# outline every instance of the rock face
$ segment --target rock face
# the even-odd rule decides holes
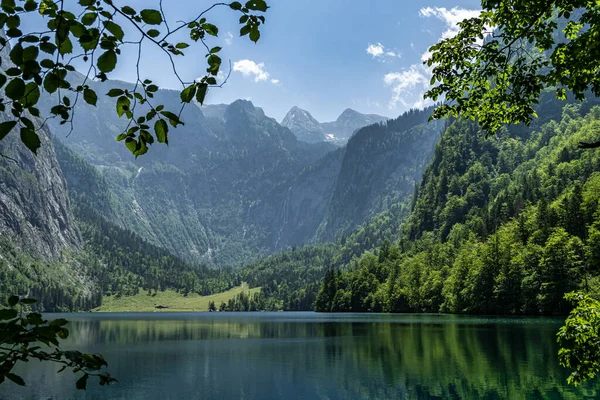
[[[17,128],[0,141],[0,205],[0,235],[7,236],[9,241],[34,257],[50,262],[56,262],[62,259],[63,252],[79,248],[82,243],[71,212],[65,180],[57,160],[49,131],[45,129],[38,130],[41,146],[36,156],[21,143]],[[6,46],[0,54],[3,69],[8,69],[13,65],[8,56],[11,46]],[[7,115],[0,112],[0,122],[7,120]],[[1,30],[0,36],[7,38]],[[30,120],[36,120],[30,116]]]
[[[36,156],[21,143],[17,132],[12,132],[0,142],[0,153],[5,157],[0,157],[0,234],[8,236],[9,240],[31,255],[49,262],[59,262],[62,258],[63,252],[78,249],[82,243],[71,212],[65,180],[57,160],[49,134],[46,130],[40,130],[39,134],[41,142],[41,146]]]
[[[76,104],[77,117],[73,134],[67,137],[65,130],[54,121],[48,122],[55,136],[97,170],[101,197],[109,200],[97,201],[94,209],[112,223],[132,231],[148,241],[194,263],[208,263],[218,266],[232,266],[293,246],[337,238],[364,222],[367,217],[382,210],[391,202],[411,193],[422,169],[411,164],[416,159],[404,156],[404,152],[418,151],[426,160],[430,155],[429,144],[438,137],[426,129],[415,136],[424,143],[422,147],[415,146],[410,136],[394,136],[407,130],[406,117],[400,118],[395,125],[373,125],[374,131],[362,131],[356,135],[364,145],[338,148],[324,139],[325,125],[343,139],[350,137],[356,129],[386,119],[347,110],[334,123],[320,124],[306,112],[297,108],[293,109],[283,125],[246,100],[238,100],[229,105],[199,106],[189,105],[182,116],[185,125],[171,131],[168,146],[156,144],[148,154],[135,160],[122,143],[117,143],[114,138],[123,126],[124,120],[117,119],[111,99],[101,96],[93,113],[85,103]],[[179,109],[181,101],[176,91],[160,90],[155,95],[156,104],[165,104],[166,109]],[[128,88],[125,82],[91,82],[96,93],[105,93],[112,87]],[[87,189],[79,190],[78,167],[66,173],[68,184],[82,194],[91,195]],[[298,139],[289,127],[306,130],[305,142]],[[53,103],[42,97],[41,111],[46,114]],[[385,160],[379,175],[376,160],[385,153]],[[369,190],[373,179],[378,182],[377,189]]]
[[[328,140],[327,139],[325,131],[319,122],[308,112],[297,107],[293,107],[287,114],[281,123],[281,125],[290,129],[296,136],[299,140],[310,143],[314,143]]]
[[[381,122],[387,121],[389,118],[373,114],[363,114],[348,108],[340,115],[336,121],[320,123],[307,111],[294,106],[280,123],[291,130],[299,140],[310,143],[314,143],[324,141],[332,142],[340,146],[344,145],[354,133],[361,128]]]

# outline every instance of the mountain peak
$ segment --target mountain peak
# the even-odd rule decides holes
[[[347,108],[341,113],[337,120],[337,121],[346,120],[344,119],[354,118],[357,116],[364,116],[364,114],[362,114],[355,110],[350,108]]]
[[[261,108],[255,107],[251,101],[239,99],[231,103],[226,109],[223,116],[225,120],[240,118],[252,118],[265,117],[264,112]]]
[[[251,111],[254,111],[255,108],[253,104],[250,100],[238,99],[231,103],[228,108],[239,109]]]
[[[307,111],[295,106],[286,114],[286,115],[282,121],[281,125],[291,130],[299,140],[311,143],[323,141],[325,140],[325,133],[319,122]]]
[[[286,115],[282,121],[282,125],[285,126],[293,121],[303,120],[307,120],[315,124],[319,124],[319,122],[307,111],[296,106],[293,106],[290,110]]]

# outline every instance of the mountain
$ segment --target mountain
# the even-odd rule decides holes
[[[65,180],[55,155],[48,131],[41,128],[40,137],[42,146],[37,157],[26,148],[15,135],[9,135],[0,142],[0,204],[0,233],[11,238],[18,247],[29,249],[32,255],[44,260],[53,262],[62,260],[64,252],[77,250],[81,244],[79,233],[75,227],[67,192]]]
[[[291,130],[299,140],[310,143],[314,143],[328,140],[327,139],[325,130],[319,122],[308,112],[297,107],[293,107],[286,115],[282,121],[281,125]]]
[[[203,115],[207,118],[211,118],[222,119],[229,105],[227,104],[206,104],[200,107]]]
[[[81,102],[75,104],[73,126],[48,119],[42,140],[44,145],[37,158],[24,149],[14,134],[0,141],[5,158],[1,158],[0,204],[5,210],[0,221],[3,270],[1,292],[29,293],[40,299],[40,310],[88,309],[99,306],[104,295],[129,296],[141,291],[174,290],[180,293],[210,294],[237,286],[246,275],[228,270],[272,254],[302,246],[352,237],[364,243],[379,243],[371,224],[353,234],[356,228],[385,214],[389,230],[405,217],[404,206],[409,200],[439,138],[440,124],[426,124],[428,110],[403,114],[399,118],[360,129],[346,146],[339,147],[327,142],[309,143],[298,140],[294,134],[249,101],[239,100],[231,104],[200,107],[191,103],[181,114],[185,125],[171,131],[169,146],[159,145],[137,160],[115,137],[127,124],[116,116],[112,99],[100,95],[96,109]],[[159,90],[153,99],[168,109],[178,109],[181,103],[177,91]],[[88,82],[97,93],[105,93],[112,87],[131,90],[129,82]],[[48,113],[55,100],[47,95],[38,104],[42,114]],[[352,113],[346,113],[340,125],[352,127]],[[84,78],[75,72],[70,78],[75,84]],[[360,255],[356,247],[344,254]]]
[[[372,114],[366,115],[351,109],[347,109],[333,122],[319,123],[309,112],[294,106],[286,115],[282,121],[281,124],[291,130],[299,140],[310,143],[315,143],[325,141],[331,142],[341,146],[345,144],[352,135],[360,128],[383,122],[388,120],[388,118]]]
[[[336,121],[323,123],[323,127],[328,137],[332,137],[335,142],[342,143],[346,142],[359,128],[386,121],[389,118],[373,114],[363,114],[349,108],[340,115]]]
[[[73,131],[53,120],[47,122],[58,138],[97,169],[102,176],[114,200],[105,214],[110,221],[123,229],[131,230],[153,245],[162,247],[192,263],[207,263],[217,266],[234,266],[294,246],[331,240],[347,233],[390,204],[389,199],[411,194],[437,137],[434,124],[420,132],[408,134],[405,138],[390,139],[386,149],[378,147],[373,140],[364,151],[357,146],[337,150],[331,142],[308,143],[297,139],[291,130],[266,115],[262,109],[245,100],[238,100],[229,105],[187,106],[182,115],[185,125],[171,131],[169,147],[162,145],[135,160],[122,143],[115,142],[114,138],[126,124],[114,114],[112,100],[102,96],[92,114],[87,104],[76,104]],[[365,158],[355,164],[356,153],[364,152],[374,159],[386,152],[386,166],[381,185],[374,191],[361,194],[366,203],[354,216],[351,211],[338,218],[338,209],[353,201],[350,191],[345,196],[341,185],[346,185],[355,171],[376,172]],[[167,109],[179,109],[180,101],[177,91],[161,90],[155,94],[155,104],[164,104]],[[338,120],[339,126],[351,129],[362,120],[370,123],[373,117],[347,111]],[[123,82],[90,82],[97,93],[105,93],[112,87],[131,89],[131,85]],[[39,109],[47,113],[53,103],[48,97]],[[71,79],[75,81],[83,79],[76,73]],[[311,117],[297,109],[298,116]],[[397,134],[405,129],[400,125]],[[388,197],[387,204],[380,199]]]
[[[432,155],[433,148],[444,125],[438,122],[427,123],[432,109],[424,110],[412,110],[395,119],[384,123],[371,125],[361,129],[351,137],[346,146],[345,155],[324,220],[319,229],[319,237],[324,241],[332,240],[349,233],[364,221],[368,220],[375,215],[410,197]]]
[[[537,111],[541,118],[533,127],[508,126],[493,140],[488,140],[474,122],[459,120],[449,125],[436,148],[435,154],[424,175],[410,217],[403,228],[402,238],[395,246],[388,242],[337,272],[328,271],[315,300],[316,309],[324,311],[439,312],[485,314],[565,314],[571,309],[564,299],[565,293],[575,290],[588,290],[597,295],[600,278],[598,256],[600,226],[600,155],[596,152],[579,149],[576,143],[594,141],[600,121],[600,108],[596,99],[580,104],[564,104],[545,96]]]

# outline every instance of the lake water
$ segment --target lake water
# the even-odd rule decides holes
[[[87,392],[75,391],[75,375],[65,372],[57,374],[57,368],[36,362],[28,364],[17,371],[26,379],[27,387],[22,389],[10,382],[0,385],[0,399],[347,399],[440,399],[453,398],[476,399],[600,399],[600,382],[577,389],[565,385],[566,372],[558,365],[555,335],[562,320],[542,318],[489,318],[437,315],[318,314],[312,313],[200,313],[196,314],[154,313],[150,314],[69,314],[71,337],[63,347],[102,353],[109,362],[109,371],[120,381],[109,387],[99,387],[96,380],[90,380]]]

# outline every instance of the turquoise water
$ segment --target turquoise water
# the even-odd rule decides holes
[[[109,371],[120,381],[109,387],[100,387],[91,379],[86,392],[75,390],[76,377],[70,373],[56,374],[57,368],[32,361],[17,371],[26,379],[27,387],[22,389],[11,382],[0,385],[0,399],[406,399],[563,399],[600,398],[600,382],[577,389],[565,385],[566,373],[558,364],[555,333],[563,321],[549,318],[489,318],[437,315],[318,314],[312,313],[201,313],[195,314],[154,313],[150,314],[69,314],[71,337],[63,347],[102,353],[109,362]]]

